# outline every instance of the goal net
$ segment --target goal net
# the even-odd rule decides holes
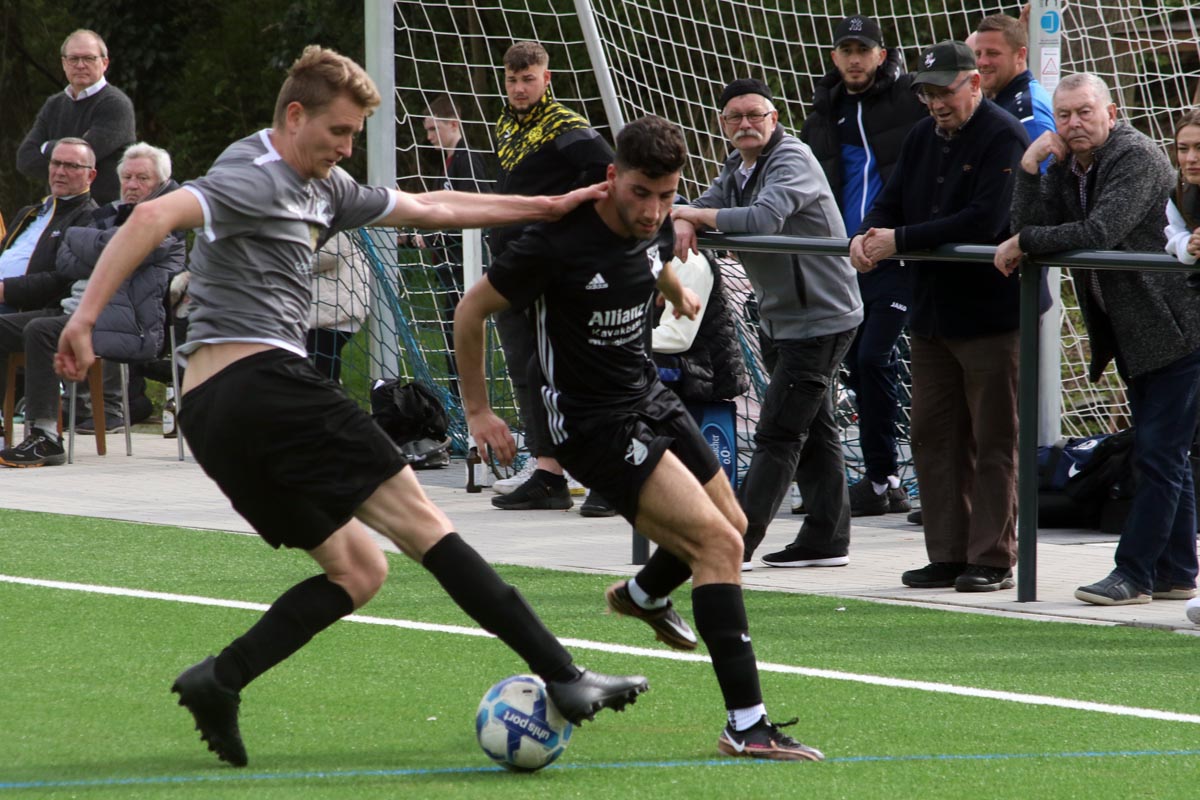
[[[461,109],[466,147],[488,154],[494,150],[493,127],[504,104],[502,54],[515,40],[539,40],[551,54],[552,91],[559,101],[582,112],[607,139],[622,122],[653,112],[682,126],[691,152],[680,191],[692,198],[709,185],[729,148],[716,125],[714,102],[726,82],[738,76],[766,79],[776,96],[782,126],[797,131],[811,102],[814,82],[827,72],[834,26],[846,15],[865,12],[880,21],[888,47],[899,47],[910,69],[922,47],[944,38],[965,38],[985,14],[1020,12],[1018,3],[934,0],[866,0],[862,3],[738,0],[397,0],[393,3],[396,121],[396,173],[401,189],[440,188],[444,169],[440,153],[425,144],[423,121],[429,104],[437,95],[448,94]],[[1200,60],[1197,56],[1198,19],[1182,0],[1104,0],[1062,4],[1062,74],[1087,70],[1102,75],[1113,88],[1123,118],[1165,144],[1178,113],[1200,101]],[[1128,425],[1128,410],[1120,382],[1111,371],[1098,385],[1087,382],[1087,342],[1068,281],[1062,282],[1061,351],[1062,432],[1065,436],[1111,431]],[[416,343],[427,379],[449,388],[446,353],[438,349],[446,303],[434,274],[439,265],[436,251],[406,249],[381,241],[375,251],[378,275],[402,287],[388,302],[420,306],[400,315],[422,334]],[[752,431],[757,397],[765,383],[752,320],[742,319],[742,342],[755,380],[751,395],[742,406],[743,445]],[[844,392],[838,394],[852,466],[857,459],[852,403]],[[501,368],[493,377],[497,405],[517,424]],[[735,258],[723,261],[733,283],[738,278]]]

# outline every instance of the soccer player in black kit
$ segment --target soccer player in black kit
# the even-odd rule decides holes
[[[612,610],[647,621],[663,637],[662,618],[672,612],[668,595],[692,576],[693,611],[698,632],[708,647],[729,717],[717,745],[727,755],[786,760],[822,760],[822,753],[789,737],[768,720],[739,584],[745,521],[728,481],[681,401],[660,382],[647,352],[647,319],[656,287],[683,314],[693,318],[700,310],[697,296],[682,287],[669,265],[673,243],[668,217],[687,151],[679,128],[652,115],[628,124],[617,136],[616,162],[607,169],[607,197],[581,206],[555,223],[534,225],[494,261],[486,276],[469,290],[457,308],[455,332],[462,392],[468,423],[476,442],[507,462],[516,452],[509,426],[489,408],[483,368],[483,323],[487,316],[510,306],[534,310],[543,383],[541,391],[559,461],[583,483],[604,495],[638,530],[661,546],[636,582],[657,591],[631,593],[629,581],[611,586],[606,597]]]

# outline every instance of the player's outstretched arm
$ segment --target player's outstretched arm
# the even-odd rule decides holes
[[[556,196],[532,196],[485,194],[451,191],[440,191],[422,194],[413,194],[397,191],[396,204],[392,212],[381,220],[379,224],[400,227],[414,227],[427,229],[492,227],[512,224],[556,220],[584,202],[592,202],[605,196],[606,183],[599,183]]]
[[[171,231],[200,227],[204,221],[202,208],[197,198],[190,191],[178,190],[146,203],[138,204],[129,218],[104,249],[89,280],[79,306],[71,315],[60,337],[58,352],[55,357],[55,369],[60,376],[72,380],[83,380],[94,359],[91,336],[96,319],[118,288]]]
[[[484,368],[484,348],[485,322],[488,316],[509,306],[507,300],[495,290],[485,275],[481,280],[474,284],[458,304],[455,312],[454,341],[460,391],[470,433],[483,456],[489,452],[502,464],[510,464],[516,452],[515,442],[507,424],[493,413],[488,396]]]

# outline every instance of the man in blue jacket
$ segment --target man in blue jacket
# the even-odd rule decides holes
[[[1005,276],[989,264],[917,260],[912,265],[913,310],[910,324],[912,359],[912,435],[914,459],[921,482],[925,537],[930,565],[903,573],[903,584],[916,588],[953,587],[960,592],[1011,589],[1016,551],[1016,471],[1019,284],[1015,276]],[[888,183],[851,241],[851,261],[859,271],[869,271],[897,253],[928,249],[952,242],[998,243],[1007,236],[1015,171],[1029,138],[1017,119],[983,97],[974,54],[965,43],[944,40],[923,52],[913,82],[931,116],[912,128]]]
[[[835,68],[815,84],[813,107],[806,117],[799,136],[818,159],[839,204],[847,232],[856,230],[892,171],[907,133],[915,123],[928,116],[925,107],[915,98],[899,49],[884,49],[882,32],[876,21],[858,13],[838,23],[831,58]],[[909,501],[899,482],[896,431],[900,408],[899,371],[896,343],[908,321],[911,293],[907,267],[900,260],[888,260],[870,272],[857,275],[865,316],[847,356],[848,386],[855,392],[865,477],[849,487],[851,516],[869,516],[910,511]]]
[[[864,314],[855,272],[844,257],[744,252],[739,254],[758,299],[764,360],[772,375],[755,432],[755,447],[749,470],[739,489],[739,498],[747,517],[743,569],[763,537],[795,474],[808,514],[793,543],[761,558],[772,567],[833,567],[849,563],[850,510],[840,432],[834,416],[831,387]],[[714,184],[690,205],[673,209],[676,255],[685,260],[696,247],[696,230],[717,229],[728,233],[791,234],[824,237],[844,237],[844,224],[829,184],[809,147],[780,127],[770,88],[756,79],[736,79],[725,88],[718,103],[720,123],[733,148]]]
[[[1010,113],[1022,123],[1031,141],[1035,140],[1043,133],[1056,130],[1050,96],[1027,67],[1028,31],[1021,21],[1003,14],[994,14],[984,18],[977,27],[973,46],[985,96]],[[1048,162],[1042,165],[1043,173]]]

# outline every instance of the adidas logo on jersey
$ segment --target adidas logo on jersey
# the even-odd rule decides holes
[[[608,288],[608,284],[600,273],[596,273],[592,279],[585,285],[585,290],[599,290]]]

